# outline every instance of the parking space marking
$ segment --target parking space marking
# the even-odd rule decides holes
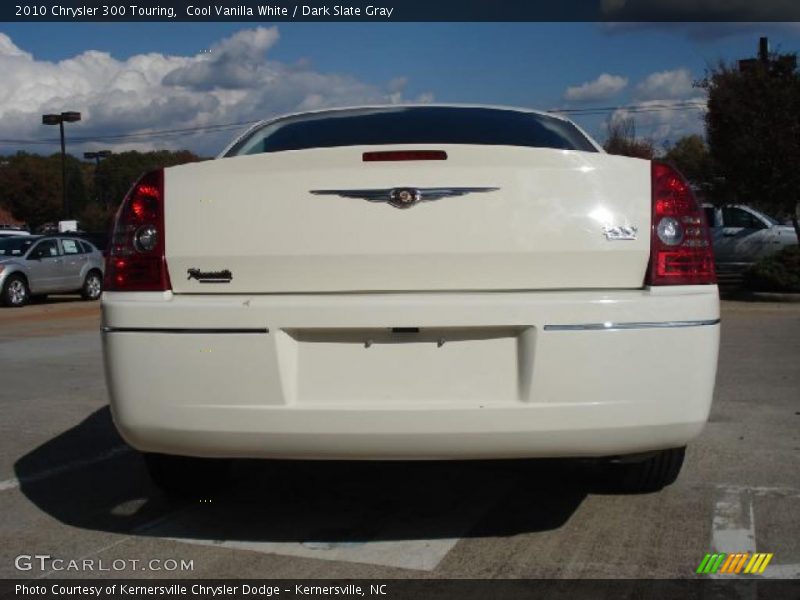
[[[303,533],[292,532],[283,536],[267,533],[261,535],[266,539],[226,539],[219,535],[197,537],[199,520],[205,523],[216,522],[219,534],[227,533],[224,522],[230,507],[217,513],[196,509],[179,513],[148,530],[148,534],[173,541],[222,548],[305,558],[350,562],[424,571],[433,571],[455,545],[502,496],[508,492],[510,486],[500,482],[497,486],[471,499],[469,503],[455,505],[445,515],[430,515],[418,518],[433,520],[447,518],[449,537],[425,539],[401,539],[399,532],[405,531],[408,520],[415,517],[390,508],[380,517],[380,527],[360,539],[354,532],[370,530],[370,523],[364,523],[365,516],[358,514],[349,515],[334,528],[337,533],[326,533],[325,515],[309,515],[307,529]],[[274,514],[270,517],[275,523],[299,521],[297,514],[286,515]],[[259,512],[253,519],[265,519],[263,513]],[[258,538],[259,534],[251,532],[250,538]],[[286,541],[275,537],[289,537]]]
[[[743,552],[755,552],[756,546],[754,512],[751,491],[734,488],[724,487],[720,488],[721,496],[715,503],[712,527],[712,542],[714,549],[718,552],[730,553]]]
[[[158,516],[134,528],[130,533],[119,538],[104,546],[98,548],[84,555],[77,559],[78,564],[82,564],[84,560],[95,557],[132,539],[148,531],[163,522],[163,521],[172,517],[174,513]],[[36,577],[36,579],[46,579],[54,576],[59,577],[63,577],[63,570],[55,570],[51,568],[47,571]]]
[[[798,490],[793,488],[759,487],[748,488],[743,486],[716,486],[720,492],[720,497],[715,504],[712,527],[712,544],[715,551],[728,554],[742,552],[757,552],[753,497],[772,494],[798,496]],[[771,564],[764,573],[759,574],[759,577],[780,579],[793,578],[800,578],[800,564]],[[720,574],[712,574],[712,578],[725,577]]]
[[[796,579],[800,578],[800,564],[788,564],[784,565],[778,564],[770,564],[766,571],[760,576],[765,578],[782,579]]]
[[[335,561],[351,562],[425,571],[432,571],[458,542],[460,538],[448,539],[354,542],[261,542],[177,539],[176,541],[270,554]]]
[[[37,483],[46,479],[72,471],[100,463],[126,453],[131,452],[131,447],[124,445],[113,447],[98,455],[63,464],[31,475],[24,476],[21,480],[18,478],[11,478],[0,482],[0,492],[18,488],[22,484]]]

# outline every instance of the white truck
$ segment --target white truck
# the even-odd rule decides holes
[[[701,210],[684,179],[669,165],[609,155],[569,120],[533,111],[484,106],[426,105],[353,108],[294,115],[258,124],[229,146],[217,160],[172,167],[144,175],[133,187],[119,210],[108,261],[103,299],[103,342],[113,418],[124,439],[145,454],[153,479],[170,492],[192,492],[211,484],[230,458],[351,459],[471,459],[537,457],[583,457],[607,461],[613,480],[627,490],[654,491],[672,482],[680,471],[686,445],[701,432],[708,416],[714,387],[719,339],[719,305],[709,233]]]

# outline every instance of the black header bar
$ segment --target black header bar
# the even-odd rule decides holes
[[[18,0],[0,3],[0,20],[10,22],[84,21],[111,22],[150,21],[175,22],[286,22],[290,21],[349,22],[482,22],[576,22],[580,21],[613,22],[775,22],[800,21],[800,2],[789,0],[733,0],[722,2],[677,2],[673,0],[356,0],[343,0],[339,3],[310,0],[298,2],[263,0]]]
[[[274,599],[295,600],[302,598],[349,600],[368,598],[374,600],[483,600],[495,598],[505,600],[631,600],[636,599],[659,600],[720,600],[739,598],[754,600],[797,600],[800,596],[800,580],[771,580],[734,576],[723,579],[698,578],[674,580],[440,580],[433,579],[305,580],[241,580],[179,579],[157,580],[72,579],[0,580],[0,599],[74,600],[92,598],[115,600],[154,598],[173,598],[177,600],[270,600]]]

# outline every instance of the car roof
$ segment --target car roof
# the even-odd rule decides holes
[[[10,237],[24,237],[26,240],[35,241],[50,239],[78,239],[87,243],[91,244],[92,242],[84,237],[80,233],[72,232],[64,232],[62,233],[44,234],[40,234],[20,236],[7,236]]]

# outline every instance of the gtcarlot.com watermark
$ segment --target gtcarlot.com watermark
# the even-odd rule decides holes
[[[194,560],[166,558],[141,559],[116,559],[110,560],[85,558],[81,559],[70,559],[54,557],[50,555],[40,554],[33,555],[23,554],[16,557],[14,562],[15,568],[20,571],[61,572],[110,572],[131,571],[178,572],[194,571]]]

